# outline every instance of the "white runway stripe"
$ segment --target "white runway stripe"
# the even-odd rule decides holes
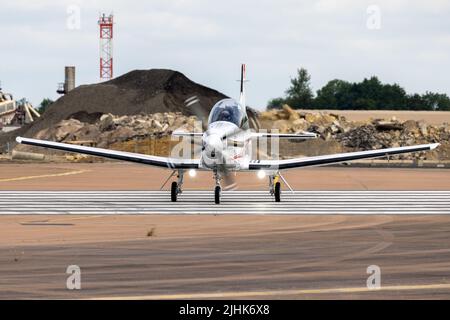
[[[0,191],[0,214],[177,214],[330,214],[450,214],[450,191],[312,191],[282,192],[282,203],[276,203],[267,191],[230,191],[222,193],[222,204],[214,205],[214,195],[212,191],[186,191],[180,195],[177,203],[170,202],[170,193],[166,191]]]

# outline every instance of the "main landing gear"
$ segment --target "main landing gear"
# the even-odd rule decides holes
[[[281,187],[280,178],[278,174],[277,174],[269,177],[269,184],[270,194],[275,197],[275,202],[280,202],[281,200]]]
[[[177,175],[178,179],[177,181],[173,181],[171,185],[171,201],[176,203],[178,195],[182,193],[182,187],[184,179],[184,172],[183,170],[179,170]],[[221,184],[220,186],[221,177],[219,173],[218,172],[214,172],[214,176],[216,184],[214,192],[215,203],[220,205],[221,199]]]
[[[183,170],[179,170],[177,175],[178,179],[177,181],[173,181],[171,185],[171,200],[172,202],[176,202],[177,200],[177,196],[182,193],[182,187],[184,179],[184,172]]]
[[[215,204],[220,204],[221,198],[220,200],[221,194],[221,186],[216,186],[215,189]]]

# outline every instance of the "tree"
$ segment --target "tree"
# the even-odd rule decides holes
[[[446,94],[442,94],[430,92],[427,91],[423,96],[422,94],[422,99],[427,110],[431,110],[450,111],[450,99]]]
[[[297,77],[291,80],[291,87],[285,91],[286,97],[273,99],[268,104],[268,109],[279,108],[285,103],[294,108],[307,108],[349,110],[431,110],[450,111],[450,99],[447,94],[443,94],[428,92],[422,95],[418,94],[407,94],[404,88],[397,84],[384,84],[375,76],[363,79],[363,81],[352,83],[337,79],[329,81],[325,86],[318,90],[316,98],[314,98],[310,85],[310,76],[305,68],[297,69]]]
[[[323,87],[317,91],[317,96],[314,102],[314,107],[318,109],[340,109],[344,107],[349,99],[348,98],[350,95],[351,84],[345,81],[336,79],[330,81]]]
[[[38,108],[40,113],[43,114],[47,109],[54,101],[48,98],[44,98],[40,104]]]
[[[286,100],[285,99],[280,97],[281,98],[277,98],[271,99],[268,103],[267,108],[268,110],[273,109],[281,109],[284,104],[286,104]]]
[[[397,110],[406,109],[406,103],[407,95],[405,90],[397,84],[389,85],[391,84],[385,84],[382,88],[381,95],[377,103],[377,108],[382,109]]]
[[[292,79],[291,80],[291,87],[286,90],[286,101],[291,107],[296,108],[308,108],[312,106],[313,98],[313,94],[312,90],[310,86],[310,76],[307,70],[303,68],[297,70],[297,77]]]
[[[368,79],[366,77],[362,82],[352,83],[336,79],[329,82],[322,88],[317,91],[317,97],[315,100],[315,106],[320,109],[327,108],[331,108],[343,110],[350,109],[356,110],[391,109],[404,109],[406,104],[406,91],[398,85],[383,84],[377,77],[374,76]]]
[[[424,110],[424,101],[421,96],[422,95],[417,94],[407,95],[406,109],[409,110]]]

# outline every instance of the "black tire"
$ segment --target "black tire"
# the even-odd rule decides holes
[[[220,200],[221,188],[220,186],[216,186],[215,189],[215,204],[220,204]]]
[[[279,182],[278,181],[275,185],[274,192],[275,200],[276,202],[280,202],[281,200],[281,183]]]
[[[177,182],[173,181],[175,182],[172,182],[171,189],[171,200],[172,202],[176,202],[177,200],[178,190],[178,186]]]

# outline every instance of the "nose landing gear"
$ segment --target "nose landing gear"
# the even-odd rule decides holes
[[[219,173],[216,170],[214,173],[215,183],[216,181],[215,192],[215,204],[220,204],[221,200],[221,187],[220,182],[221,178]]]

